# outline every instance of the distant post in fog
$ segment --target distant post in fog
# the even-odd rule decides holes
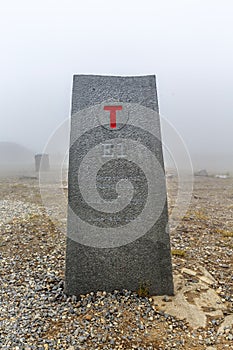
[[[36,154],[35,157],[35,170],[36,172],[43,171],[48,171],[50,170],[49,155],[47,154]]]

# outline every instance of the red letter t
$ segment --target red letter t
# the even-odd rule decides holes
[[[118,110],[122,110],[122,106],[104,106],[104,110],[106,111],[110,111],[110,128],[116,128],[116,111]]]

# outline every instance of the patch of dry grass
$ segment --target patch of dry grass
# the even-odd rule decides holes
[[[179,249],[173,249],[172,248],[171,253],[173,256],[184,257],[186,256],[186,251]]]
[[[216,232],[224,236],[225,237],[233,237],[233,232],[228,230],[220,229],[215,230],[218,231]]]

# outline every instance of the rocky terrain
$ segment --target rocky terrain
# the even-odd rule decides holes
[[[0,179],[0,254],[1,272],[0,345],[1,349],[33,349],[37,350],[56,349],[74,350],[81,349],[196,349],[233,349],[233,343],[233,203],[233,178],[223,179],[211,177],[196,177],[191,203],[185,216],[180,222],[176,230],[171,232],[171,242],[175,291],[175,296],[150,296],[145,288],[135,292],[127,291],[100,292],[81,296],[80,301],[75,297],[67,297],[63,291],[65,243],[65,236],[60,231],[55,221],[51,221],[42,204],[38,182],[36,178],[14,176]],[[177,189],[175,178],[168,178],[169,213],[172,209]],[[64,218],[58,216],[57,220],[64,222]]]

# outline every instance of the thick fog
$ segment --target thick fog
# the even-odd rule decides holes
[[[233,86],[233,47],[232,43],[233,25],[232,17],[233,5],[231,0],[153,0],[83,1],[55,1],[50,0],[30,1],[14,1],[1,2],[0,21],[1,36],[0,75],[0,113],[1,119],[0,142],[15,142],[35,152],[41,152],[52,133],[69,115],[73,74],[98,74],[131,75],[156,74],[160,111],[161,115],[171,122],[186,144],[196,168],[215,168],[221,170],[233,170],[233,100],[232,96]]]

